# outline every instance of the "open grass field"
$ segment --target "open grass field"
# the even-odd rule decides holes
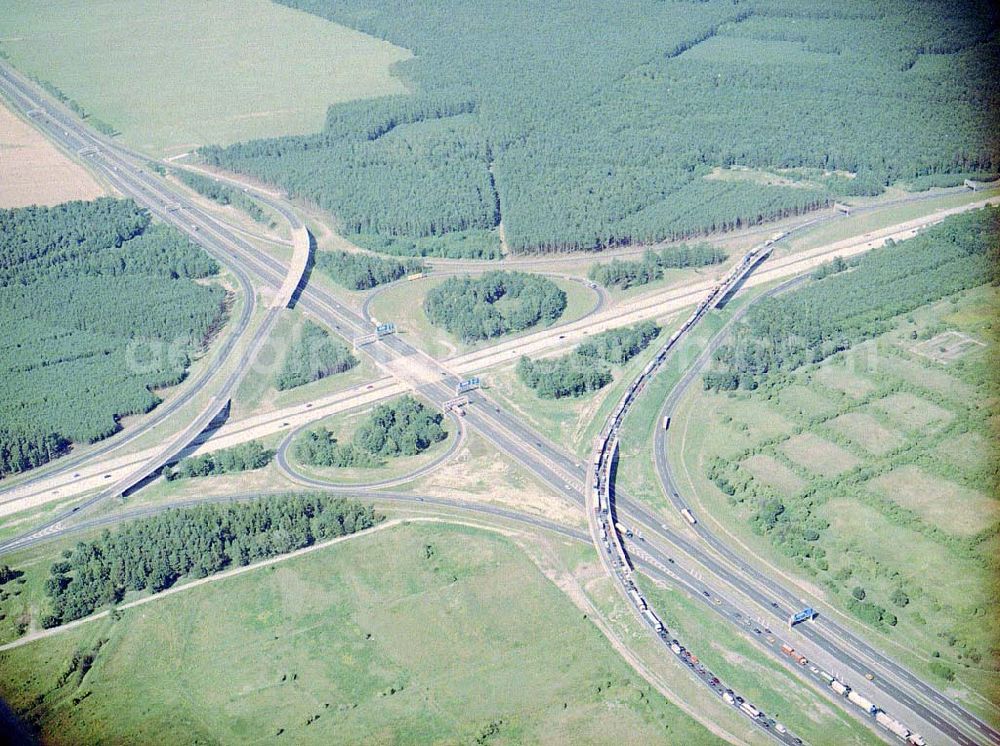
[[[904,507],[917,513],[925,521],[940,528],[947,533],[962,536],[971,536],[985,530],[995,523],[1000,516],[998,501],[980,492],[966,488],[927,472],[915,465],[906,465],[893,470],[874,479],[868,484],[869,488],[881,493]]]
[[[995,536],[1000,508],[994,488],[996,451],[989,445],[996,426],[990,415],[998,403],[993,352],[997,337],[987,310],[997,308],[998,289],[985,286],[933,303],[896,320],[892,329],[879,337],[750,392],[714,393],[692,386],[671,426],[670,457],[682,488],[717,531],[805,584],[846,613],[850,589],[864,587],[867,599],[896,619],[877,626],[915,666],[924,669],[935,651],[956,673],[955,691],[996,695],[1000,661],[993,659],[1000,634],[1000,601],[995,590]],[[915,344],[947,331],[976,340],[958,360],[938,361],[914,351]],[[783,504],[785,517],[770,534],[759,527],[761,505]],[[736,491],[730,498],[707,476],[714,462]],[[805,536],[808,529],[816,535],[790,544],[789,537]]]
[[[640,680],[607,645],[605,639],[509,540],[464,527],[410,524],[351,541],[273,566],[176,594],[58,636],[0,654],[0,689],[10,706],[38,720],[47,743],[115,742],[212,743],[474,743],[478,738],[497,743],[646,743],[662,741],[696,744],[713,742],[711,736]],[[76,650],[91,651],[104,639],[90,671],[60,680]]]
[[[126,6],[112,0],[58,0],[41,4],[24,0],[6,3],[0,19],[0,46],[20,70],[53,83],[90,114],[114,126],[128,143],[154,156],[178,154],[205,144],[222,144],[257,137],[314,132],[322,128],[327,107],[334,102],[405,92],[405,85],[391,73],[391,65],[412,56],[408,51],[332,22],[264,0],[205,3],[192,0],[134,0]]]
[[[370,310],[373,317],[381,322],[394,322],[397,327],[397,333],[402,335],[411,343],[436,358],[449,357],[515,338],[518,334],[510,334],[471,344],[464,343],[446,331],[431,324],[422,308],[427,292],[442,283],[445,277],[433,276],[401,282],[379,294],[371,303]],[[597,302],[596,292],[580,283],[560,278],[551,278],[556,285],[567,294],[567,306],[555,324],[567,323],[580,318],[589,312]],[[545,329],[544,324],[539,324],[519,333],[521,336]]]
[[[0,208],[11,208],[32,205],[53,205],[75,199],[92,200],[106,193],[84,168],[71,160],[40,133],[6,107],[0,98]]]

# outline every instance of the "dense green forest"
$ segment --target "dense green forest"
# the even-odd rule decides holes
[[[1000,155],[993,131],[1000,81],[994,73],[998,55],[998,15],[995,3],[893,0],[706,0],[699,2],[637,0],[625,14],[610,0],[559,1],[528,11],[516,4],[459,0],[445,4],[381,0],[279,0],[283,3],[353,27],[412,50],[415,56],[395,68],[414,93],[332,106],[322,132],[203,149],[205,161],[274,182],[336,214],[345,231],[400,239],[400,246],[461,231],[490,231],[502,224],[509,247],[516,252],[600,247],[732,229],[816,208],[844,195],[876,194],[893,182],[997,172]],[[783,172],[786,181],[714,178],[715,171],[735,166]],[[788,168],[813,175],[798,179]]]
[[[612,381],[611,365],[623,365],[647,347],[659,335],[660,329],[653,321],[645,321],[630,327],[623,327],[602,332],[580,345],[572,353],[556,358],[531,359],[525,356],[520,359],[516,368],[517,375],[523,383],[534,390],[539,397],[548,399],[580,396],[586,393],[602,388]]]
[[[632,261],[615,259],[606,264],[594,264],[588,272],[588,278],[608,287],[617,287],[621,289],[644,285],[663,277],[663,269],[698,267],[724,262],[727,257],[725,251],[706,242],[693,245],[684,244],[664,249],[658,253],[651,250],[647,251],[641,259]]]
[[[444,328],[466,343],[492,338],[503,334],[525,330],[539,323],[552,323],[565,311],[567,301],[566,294],[551,280],[541,276],[518,272],[492,271],[477,277],[451,277],[427,293],[424,302],[424,310],[431,323]]]
[[[71,442],[91,442],[116,432],[120,416],[149,412],[160,400],[152,390],[182,381],[192,353],[202,347],[224,319],[227,297],[220,285],[195,283],[190,280],[211,276],[219,271],[216,262],[175,230],[150,223],[150,216],[132,201],[104,198],[91,202],[71,202],[49,208],[33,207],[0,211],[0,391],[0,477],[40,465],[65,451]]]
[[[521,358],[516,367],[517,375],[522,382],[537,393],[538,397],[550,399],[581,396],[586,393],[597,390],[610,383],[613,377],[609,365],[572,353],[558,358],[532,359],[526,356]]]
[[[394,260],[356,252],[335,251],[319,252],[316,259],[316,266],[337,283],[351,290],[364,290],[397,280],[408,274],[423,271],[423,264],[415,260]]]
[[[356,366],[359,361],[344,344],[332,338],[326,330],[313,322],[307,320],[303,324],[299,333],[293,340],[288,350],[281,369],[275,380],[275,385],[278,390],[285,390],[310,383],[328,376],[346,371]]]
[[[383,519],[372,507],[330,495],[305,493],[270,497],[241,504],[209,505],[169,510],[159,515],[129,523],[113,532],[105,531],[95,540],[80,542],[53,565],[45,587],[53,608],[42,620],[43,627],[51,627],[89,615],[100,608],[120,602],[127,592],[147,590],[154,593],[167,589],[183,576],[203,577],[232,566],[244,565],[374,526]]]
[[[435,443],[445,439],[447,434],[442,427],[443,415],[432,411],[408,394],[392,402],[376,406],[355,432],[351,443],[340,444],[330,431],[324,428],[308,431],[296,442],[294,452],[296,459],[308,465],[334,467],[370,467],[382,464],[384,458],[417,455]]]
[[[778,371],[787,371],[821,360],[856,343],[886,331],[893,317],[959,291],[1000,279],[1000,207],[990,207],[952,217],[905,242],[872,251],[856,261],[851,269],[836,260],[824,271],[817,272],[820,279],[799,290],[757,303],[734,333],[732,342],[719,348],[715,355],[713,370],[704,375],[704,387],[721,389],[756,388],[765,377]]]
[[[192,456],[183,459],[173,466],[164,467],[163,476],[169,481],[182,478],[202,477],[258,469],[268,465],[275,454],[274,450],[265,448],[259,441],[254,440],[200,456]]]
[[[197,192],[221,205],[227,206],[231,205],[240,209],[257,222],[262,223],[268,222],[267,214],[254,200],[241,190],[212,178],[188,170],[180,169],[172,172],[181,182]]]

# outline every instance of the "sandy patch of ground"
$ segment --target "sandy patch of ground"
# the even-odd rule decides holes
[[[580,526],[584,524],[583,512],[576,506],[547,489],[510,460],[508,456],[500,454],[476,435],[470,435],[451,460],[415,483],[412,492],[465,501],[472,503],[491,503],[541,516],[570,525]]]
[[[92,200],[106,193],[83,168],[68,158],[41,134],[0,103],[0,207],[11,208],[32,205],[53,205],[72,200]]]

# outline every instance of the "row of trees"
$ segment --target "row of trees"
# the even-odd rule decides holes
[[[715,355],[714,369],[704,375],[705,387],[719,389],[754,388],[771,373],[821,361],[826,357],[885,331],[894,317],[962,290],[1000,279],[1000,249],[994,239],[1000,229],[1000,208],[988,207],[981,210],[952,217],[906,242],[874,251],[859,259],[853,272],[837,272],[794,292],[756,304],[736,330],[732,342],[719,348]]]
[[[516,367],[517,376],[526,385],[534,390],[539,397],[549,399],[557,399],[567,397],[577,397],[599,389],[610,383],[613,378],[610,367],[576,354],[572,354],[556,358],[532,359],[526,356],[521,357]]]
[[[662,278],[664,269],[698,267],[720,263],[728,257],[722,249],[706,242],[694,245],[683,244],[664,249],[659,252],[647,251],[641,259],[633,261],[614,259],[610,263],[593,265],[588,272],[588,278],[608,287],[617,287],[624,289],[634,286],[640,286]]]
[[[817,13],[812,0],[757,0],[753,2],[649,3],[629,14],[615,14],[612,3],[596,4],[586,16],[545,18],[502,3],[486,8],[477,0],[458,0],[435,12],[383,0],[280,0],[286,4],[350,26],[419,52],[406,71],[419,93],[334,105],[321,132],[206,150],[207,161],[267,179],[338,214],[346,231],[399,239],[403,245],[460,231],[493,229],[501,223],[512,251],[568,250],[683,237],[749,225],[821,206],[836,196],[878,194],[889,183],[964,173],[996,172],[1000,157],[991,126],[1000,84],[991,68],[998,54],[997,19],[982,3],[964,3],[957,11],[937,3],[878,3],[870,11],[849,3]],[[736,165],[771,173],[783,169],[811,170],[816,176],[790,186],[787,179],[706,179],[716,169]],[[615,45],[594,45],[594,38],[616,38]]]
[[[610,365],[623,365],[647,347],[658,336],[660,329],[654,322],[646,321],[630,327],[623,327],[602,332],[580,345],[570,354],[556,358],[531,359],[525,356],[519,360],[516,371],[521,381],[543,398],[554,398],[575,397],[602,388],[613,379]]]
[[[210,476],[258,469],[267,466],[275,455],[275,451],[264,447],[259,441],[253,440],[235,446],[199,456],[186,457],[172,467],[168,466],[164,468],[163,475],[169,482],[177,479]]]
[[[333,467],[369,467],[381,465],[384,458],[417,455],[435,443],[443,440],[448,436],[442,426],[443,415],[429,409],[408,394],[390,403],[377,405],[356,430],[350,443],[340,444],[329,430],[322,428],[306,432],[295,444],[294,453],[297,460],[310,465]]]
[[[660,334],[660,328],[654,321],[643,321],[629,327],[621,327],[605,331],[591,337],[576,348],[576,354],[587,358],[598,359],[616,365],[623,365],[644,350]]]
[[[477,277],[451,277],[427,293],[424,303],[424,310],[431,323],[444,328],[465,342],[473,342],[527,329],[539,323],[550,323],[556,320],[566,308],[567,296],[552,280],[541,276],[518,272],[492,271]]]
[[[429,236],[394,236],[374,234],[357,234],[351,238],[356,244],[372,251],[391,255],[415,257],[435,257],[465,259],[500,259],[502,253],[498,230],[489,230],[475,230],[455,231]]]
[[[173,170],[173,175],[190,188],[217,203],[224,206],[232,205],[243,211],[258,223],[268,223],[268,216],[258,203],[242,190],[201,174],[183,169]]]
[[[203,347],[225,317],[229,300],[222,286],[191,281],[216,274],[218,264],[174,229],[150,223],[150,216],[132,201],[104,198],[89,202],[71,202],[53,207],[32,207],[0,211],[0,391],[0,476],[36,467],[65,452],[71,442],[91,442],[117,431],[120,416],[147,412],[160,402],[153,389],[178,383],[184,376],[192,353]]]
[[[51,627],[89,615],[100,608],[120,602],[128,591],[161,592],[183,576],[203,577],[232,566],[241,566],[374,526],[383,519],[371,506],[325,494],[286,494],[239,504],[212,504],[166,511],[159,515],[129,523],[113,532],[106,530],[96,539],[79,543],[52,566],[45,588],[51,602],[51,610],[42,620],[42,627]]]
[[[411,273],[421,272],[425,266],[420,262],[413,260],[394,260],[356,252],[333,251],[319,253],[315,265],[337,283],[351,290],[364,290],[397,280]]]
[[[275,378],[275,385],[278,390],[285,390],[316,381],[331,375],[347,371],[356,366],[359,361],[344,344],[332,338],[326,330],[313,322],[306,320],[288,350],[281,369]]]

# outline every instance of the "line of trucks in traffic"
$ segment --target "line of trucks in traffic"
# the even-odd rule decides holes
[[[611,520],[610,472],[617,445],[617,433],[628,409],[651,376],[683,334],[692,328],[712,305],[729,292],[734,282],[758,261],[770,252],[770,246],[785,234],[776,234],[761,247],[756,248],[747,253],[696,307],[690,317],[675,331],[653,359],[648,363],[638,378],[632,382],[599,435],[592,466],[592,485],[596,499],[595,512],[601,518],[600,539],[606,552],[613,557],[617,556],[618,575],[635,607],[646,622],[681,660],[703,678],[710,687],[729,704],[740,709],[742,713],[764,727],[769,728],[773,725],[779,733],[787,733],[786,729],[725,686],[699,663],[697,657],[682,647],[676,639],[668,640],[668,630],[646,601],[627,574],[631,567],[631,562],[621,543],[619,532],[624,535],[629,534],[628,530]],[[690,510],[685,508],[680,512],[692,526],[697,522]],[[664,419],[664,430],[669,426],[669,418]],[[788,736],[800,744],[799,739]]]
[[[787,734],[787,729],[784,725],[772,718],[729,688],[716,676],[701,663],[695,654],[683,647],[676,638],[668,640],[669,631],[656,614],[649,606],[637,587],[630,581],[626,581],[626,585],[628,596],[647,622],[682,663],[690,668],[719,696],[728,704],[732,706],[764,728],[773,728],[780,734]],[[803,742],[797,738],[788,734],[787,738],[799,745]]]
[[[601,460],[604,456],[608,441],[619,430],[623,417],[638,393],[648,381],[651,375],[663,361],[682,335],[691,329],[711,306],[723,298],[746,272],[770,253],[775,242],[785,237],[785,232],[775,234],[761,246],[755,247],[745,254],[729,271],[722,279],[713,286],[706,297],[701,300],[688,318],[670,337],[657,354],[646,366],[640,375],[629,386],[601,433],[594,465],[593,482],[595,490],[599,488],[599,474]],[[669,426],[669,416],[664,421],[664,430]]]
[[[923,737],[911,731],[902,723],[895,719],[876,705],[846,684],[827,672],[814,666],[810,669],[835,692],[846,699],[874,719],[876,723],[893,734],[906,743],[916,746],[926,746],[926,742]],[[783,643],[780,648],[783,653],[801,666],[807,665],[808,659],[789,645]]]
[[[784,237],[785,233],[777,233],[761,247],[756,247],[743,256],[724,278],[714,285],[708,295],[700,301],[691,315],[671,336],[656,355],[646,366],[640,375],[629,386],[613,413],[600,433],[593,465],[592,481],[595,491],[600,490],[600,478],[601,466],[607,455],[606,451],[610,439],[619,429],[625,413],[657,367],[661,364],[681,336],[696,324],[711,305],[729,292],[733,283],[751,267],[768,254],[774,241]],[[669,425],[669,417],[665,417],[663,425],[665,430]],[[694,517],[685,516],[692,524]]]

